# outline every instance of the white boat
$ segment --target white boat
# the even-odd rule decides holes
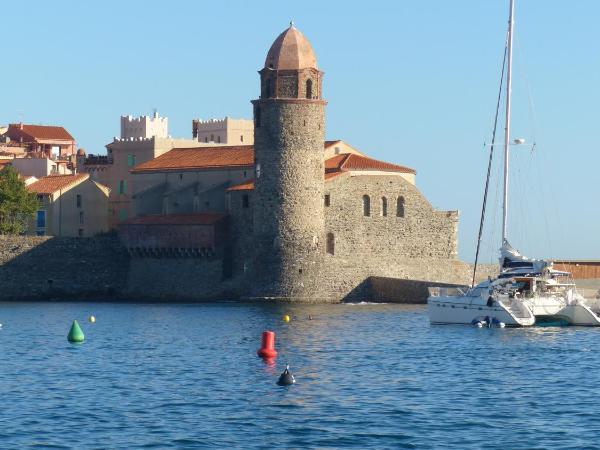
[[[508,199],[508,171],[510,134],[513,29],[514,23],[514,0],[510,0],[510,9],[505,61],[507,69],[505,94],[506,98],[506,117],[504,135],[504,182],[502,244],[500,251],[500,268],[498,277],[474,285],[479,249],[478,243],[473,280],[473,287],[453,288],[431,288],[428,300],[428,312],[431,324],[470,324],[480,326],[500,326],[523,327],[541,323],[565,325],[600,326],[600,307],[588,303],[577,291],[575,284],[569,281],[570,273],[554,270],[551,261],[530,259],[522,255],[508,243],[507,235]],[[480,242],[483,224],[498,115],[496,114],[483,206],[479,237]],[[523,144],[523,139],[515,139],[512,144],[517,145]],[[500,107],[500,94],[498,98],[497,113]]]

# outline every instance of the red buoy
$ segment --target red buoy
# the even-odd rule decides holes
[[[258,356],[264,358],[273,358],[277,356],[277,352],[275,349],[275,333],[272,331],[264,331],[262,334],[261,344],[261,348],[257,352]]]

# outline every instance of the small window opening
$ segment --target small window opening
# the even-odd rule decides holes
[[[240,135],[240,142],[244,142],[244,136],[242,135]]]
[[[82,199],[81,194],[77,194],[76,197],[76,206],[77,208],[81,208],[82,204]]]
[[[83,237],[84,233],[84,230],[81,228],[79,228],[78,231],[78,237]]]
[[[312,80],[310,79],[309,78],[306,82],[306,98],[308,99],[312,99]]]
[[[396,213],[397,217],[405,217],[405,200],[402,196],[397,199],[397,211]]]
[[[205,136],[205,143],[208,143],[208,138],[209,137]]]
[[[84,224],[84,213],[85,212],[81,211],[79,213],[79,222],[80,224]]]
[[[340,147],[335,147],[335,152],[334,150],[335,155],[339,155],[340,153]]]
[[[326,194],[324,198],[324,203],[325,207],[329,207],[330,205],[330,194]]]
[[[382,197],[381,202],[382,203],[381,208],[381,215],[385,217],[386,215],[387,217],[387,199],[386,197]]]
[[[335,249],[335,241],[334,234],[332,233],[328,233],[327,235],[327,239],[326,250],[328,254],[334,255]]]
[[[183,174],[180,173],[179,176],[179,180],[182,180],[183,178]]]
[[[261,127],[261,112],[260,107],[257,106],[255,109],[255,127]]]
[[[249,196],[248,194],[244,194],[242,198],[242,207],[245,208],[249,208]]]
[[[370,216],[370,197],[367,195],[363,195],[363,215],[366,216]]]
[[[213,142],[214,142],[214,134],[211,134],[210,141]]]
[[[221,143],[221,137],[219,134],[217,137],[217,142],[220,143]]]

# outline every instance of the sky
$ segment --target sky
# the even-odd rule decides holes
[[[4,3],[0,30],[5,46],[1,72],[0,124],[20,122],[64,126],[88,153],[101,153],[119,130],[119,116],[151,114],[154,108],[169,119],[170,135],[190,138],[192,118],[252,117],[250,100],[259,96],[259,71],[272,41],[293,21],[314,46],[320,68],[325,72],[324,96],[327,100],[326,139],[342,139],[372,157],[416,168],[418,187],[436,209],[460,211],[459,256],[467,262],[474,259],[488,153],[501,69],[507,24],[508,0],[301,1],[117,1],[87,2],[34,0]],[[512,244],[530,257],[600,259],[600,194],[598,138],[600,94],[600,26],[600,1],[516,0],[512,137],[524,138],[528,144],[512,148],[508,235]],[[482,246],[482,262],[494,262],[500,242],[500,153],[496,154]]]

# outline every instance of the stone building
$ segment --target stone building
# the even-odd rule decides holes
[[[260,97],[254,101],[254,144],[216,147],[178,148],[130,169],[136,188],[133,198],[137,217],[122,223],[120,233],[133,258],[134,272],[146,279],[140,285],[159,288],[156,278],[171,263],[178,267],[170,286],[195,298],[230,296],[335,302],[369,295],[364,286],[374,277],[432,282],[465,282],[466,265],[457,260],[457,237],[458,211],[436,211],[416,188],[416,171],[407,167],[373,159],[343,141],[325,141],[325,102],[322,87],[323,73],[318,67],[312,46],[296,28],[291,26],[275,40],[260,71]],[[209,233],[210,242],[202,241],[195,232]],[[206,246],[199,249],[194,242],[202,242]],[[165,223],[180,224],[166,229]]]
[[[145,116],[136,117],[128,116],[120,116],[121,133],[120,137],[115,137],[112,142],[106,145],[107,155],[87,155],[83,149],[79,149],[76,156],[78,170],[89,174],[92,179],[110,188],[109,208],[109,225],[111,229],[116,227],[119,223],[133,216],[131,198],[133,187],[130,171],[135,165],[151,160],[176,147],[190,147],[199,145],[197,141],[191,139],[171,138],[168,134],[168,119],[155,113],[153,117]]]
[[[251,145],[254,141],[254,125],[252,120],[242,119],[233,119],[228,116],[223,119],[211,119],[207,120],[195,119],[192,122],[192,131],[193,137],[201,143],[210,144],[241,145]]]
[[[108,204],[109,188],[90,179],[89,174],[73,174],[71,175],[52,175],[41,178],[27,186],[27,191],[36,193],[40,204],[39,208],[34,219],[30,225],[27,234],[42,236],[89,237],[108,230]]]

